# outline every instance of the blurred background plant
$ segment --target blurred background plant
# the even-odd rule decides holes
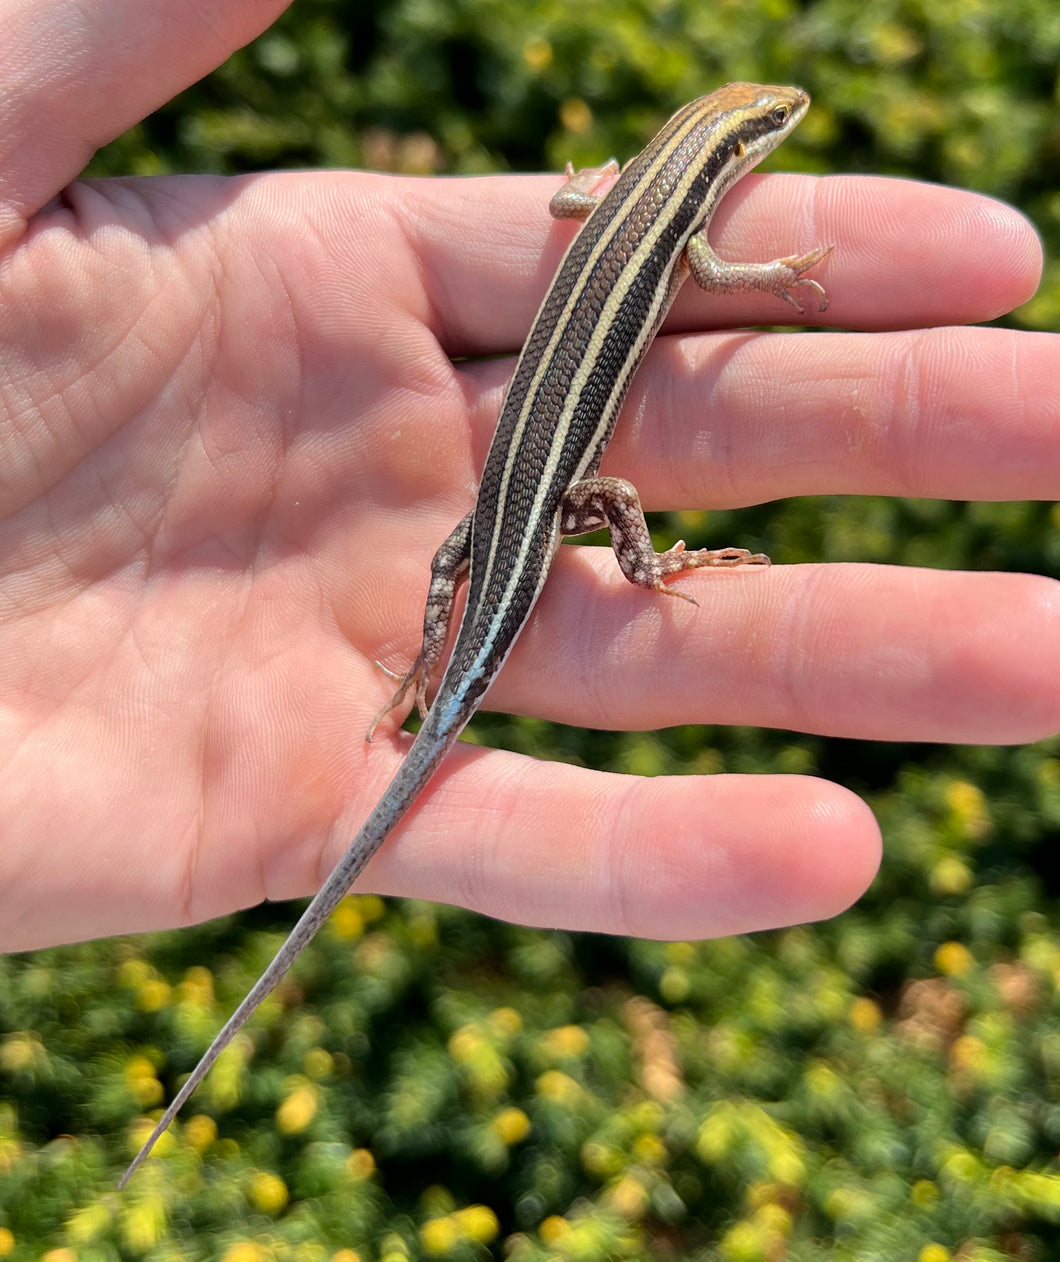
[[[248,1032],[237,1041],[124,1197],[113,1186],[147,1124],[289,929],[291,909],[271,906],[191,930],[47,951],[0,961],[0,1258],[108,1262],[116,1259],[335,1262],[414,1259],[700,1259],[704,1261],[1031,1262],[1060,1257],[1060,943],[1052,923],[1060,874],[1060,740],[1017,749],[933,748],[809,738],[774,730],[681,728],[650,735],[591,733],[501,716],[480,716],[475,738],[533,754],[643,774],[794,771],[826,775],[866,795],[883,823],[887,852],[880,878],[856,908],[829,924],[719,942],[662,944],[513,928],[446,907],[351,897]],[[1028,328],[1060,328],[1060,7],[1045,0],[585,0],[576,8],[543,0],[395,0],[381,7],[344,0],[301,0],[268,34],[96,157],[94,175],[341,165],[415,173],[554,169],[634,152],[673,107],[730,78],[802,83],[816,106],[774,165],[813,171],[879,171],[973,187],[1015,202],[1037,222],[1051,260],[1041,292],[1009,321]],[[711,515],[710,538],[767,539],[777,562],[841,559],[1060,573],[1060,512],[1055,506],[822,497]],[[685,513],[661,526],[696,543],[706,515]]]

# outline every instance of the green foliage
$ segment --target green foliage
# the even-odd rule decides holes
[[[1060,1028],[1055,1017],[1060,948],[1025,876],[979,881],[971,872],[992,828],[985,799],[968,783],[924,776],[900,795],[908,825],[886,888],[831,925],[703,944],[613,940],[493,925],[452,908],[351,897],[246,1035],[225,1055],[190,1109],[122,1197],[111,1182],[146,1132],[140,1111],[157,1107],[196,1058],[288,928],[275,908],[201,930],[50,952],[4,963],[0,1024],[11,1032],[0,1042],[2,1211],[18,1257],[109,1258],[341,1259],[395,1255],[476,1259],[500,1245],[515,1259],[686,1257],[722,1262],[778,1258],[984,1257],[1000,1229],[1028,1249],[1058,1239],[1060,1184],[1052,1169],[1060,1128]],[[932,887],[932,909],[909,887],[913,880]],[[1052,777],[1052,812],[1060,811],[1060,774]]]
[[[518,1261],[668,1258],[723,1262],[1049,1259],[1060,1244],[1060,1021],[1060,943],[1051,925],[1060,817],[1060,741],[1012,750],[907,748],[740,729],[677,729],[654,736],[582,732],[483,716],[478,738],[544,756],[648,774],[729,770],[819,772],[867,794],[884,826],[888,853],[878,881],[859,906],[831,924],[709,944],[662,944],[520,930],[445,907],[351,899],[211,1077],[123,1197],[113,1184],[146,1128],[290,927],[288,910],[268,908],[192,931],[50,951],[0,962],[0,1257],[70,1262],[220,1258],[227,1262],[509,1257]],[[816,106],[777,163],[816,171],[875,170],[959,183],[1012,199],[1034,217],[1054,253],[1060,234],[1058,86],[1060,11],[1054,0],[714,0],[587,0],[576,8],[544,0],[398,0],[384,7],[301,0],[270,33],[96,157],[95,174],[354,164],[417,172],[552,168],[633,152],[672,107],[729,78],[802,83]],[[711,517],[710,538],[768,539],[777,561],[834,559],[1057,572],[1060,516],[1050,507],[829,498]],[[1014,317],[1028,327],[1060,326],[1060,276],[1054,264],[1040,295]],[[703,520],[686,514],[680,526],[692,545]]]

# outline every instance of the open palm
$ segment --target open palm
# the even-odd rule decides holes
[[[229,4],[207,33],[183,7],[94,0],[87,58],[65,81],[63,36],[37,40],[32,9],[12,38],[8,100],[0,221],[0,774],[2,946],[14,948],[203,919],[262,899],[309,894],[332,866],[400,760],[405,739],[389,728],[368,748],[363,733],[391,687],[371,663],[403,667],[416,651],[430,553],[470,505],[507,373],[515,352],[572,227],[550,225],[543,207],[560,178],[408,182],[348,173],[67,183],[89,151],[246,40],[282,5]],[[1034,662],[1057,659],[1060,605],[1055,584],[1031,577],[820,566],[688,577],[699,611],[628,588],[605,549],[564,550],[535,618],[490,698],[491,704],[590,725],[640,727],[711,719],[900,739],[1019,740],[1056,729],[1060,689]],[[695,328],[783,319],[768,297],[719,303],[687,293],[639,378],[607,467],[636,481],[648,507],[702,506],[831,489],[998,498],[1057,494],[1056,339],[968,328],[816,337],[694,333]],[[364,877],[365,887],[446,899],[526,921],[689,937],[798,920],[839,910],[872,876],[879,840],[868,809],[842,789],[805,777],[632,780],[463,747]],[[734,195],[714,234],[724,255],[759,259],[837,241],[826,274],[834,319],[863,330],[954,324],[993,316],[1028,296],[1040,265],[1034,234],[1014,212],[971,196],[899,183],[766,176]],[[124,74],[165,56],[160,76]],[[121,21],[126,37],[115,54],[107,23]]]

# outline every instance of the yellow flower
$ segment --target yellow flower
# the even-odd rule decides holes
[[[448,1042],[448,1050],[453,1060],[463,1066],[475,1091],[486,1098],[496,1097],[506,1088],[509,1078],[509,1068],[494,1042],[486,1036],[482,1026],[476,1023],[463,1026],[452,1035]]]
[[[154,1123],[150,1117],[141,1117],[133,1121],[128,1129],[128,1142],[130,1155],[137,1153],[153,1131]],[[156,1156],[163,1156],[172,1153],[175,1143],[174,1133],[172,1128],[160,1135],[153,1151]]]
[[[94,1201],[73,1212],[67,1220],[65,1233],[68,1240],[76,1244],[88,1244],[103,1235],[110,1225],[112,1216],[108,1207],[99,1201]]]
[[[1054,1217],[1060,1203],[1060,1176],[1048,1171],[1038,1171],[1028,1170],[1014,1171],[1006,1167],[1001,1167],[991,1175],[991,1183],[1000,1188],[1008,1200]]]
[[[914,1183],[910,1191],[910,1199],[918,1209],[931,1209],[937,1204],[940,1195],[938,1187],[933,1181],[922,1179]]]
[[[664,949],[667,960],[671,964],[679,966],[687,966],[695,963],[697,954],[696,946],[692,942],[682,941],[664,944]],[[682,529],[689,529],[684,523],[684,517],[699,517],[698,513],[678,514],[682,521]]]
[[[922,1248],[917,1256],[917,1262],[950,1262],[951,1256],[950,1251],[940,1244],[934,1243],[930,1243]]]
[[[983,1171],[982,1163],[976,1155],[967,1149],[952,1146],[944,1157],[941,1166],[940,1172],[945,1179],[965,1184],[976,1182],[981,1178]]]
[[[245,1067],[254,1054],[254,1043],[250,1036],[243,1032],[233,1038],[232,1042],[219,1056],[204,1084],[203,1096],[218,1110],[225,1111],[233,1108],[241,1100],[246,1078]]]
[[[212,1006],[214,997],[213,974],[203,966],[194,966],[187,969],[181,982],[178,987],[178,995],[181,1001],[199,1009],[207,1010]]]
[[[250,1241],[242,1241],[229,1246],[222,1255],[221,1262],[266,1262],[269,1255],[255,1243]]]
[[[495,1214],[487,1205],[473,1204],[456,1211],[452,1216],[462,1237],[482,1245],[490,1243],[499,1233],[499,1223]]]
[[[719,1252],[726,1262],[764,1262],[767,1242],[759,1228],[754,1223],[747,1221],[739,1221],[728,1230],[719,1242]]]
[[[383,899],[378,896],[371,894],[356,896],[355,901],[365,923],[373,923],[383,918],[386,911],[386,905]]]
[[[352,1151],[346,1161],[346,1167],[349,1174],[356,1179],[365,1179],[371,1177],[377,1167],[372,1153],[369,1149],[359,1148]]]
[[[538,1093],[546,1099],[556,1103],[570,1106],[579,1100],[583,1090],[576,1081],[567,1075],[555,1070],[550,1070],[540,1075],[536,1082]]]
[[[307,1051],[303,1060],[303,1067],[307,1076],[314,1079],[322,1078],[331,1074],[334,1068],[334,1059],[324,1048],[314,1047]]]
[[[853,1000],[849,1007],[848,1016],[851,1025],[855,1031],[861,1034],[869,1034],[878,1029],[882,1022],[882,1011],[876,1002],[866,997],[860,997]]]
[[[250,1189],[250,1200],[259,1211],[275,1216],[283,1212],[289,1202],[289,1194],[286,1184],[276,1175],[266,1172],[259,1172],[253,1178]]]
[[[407,1262],[410,1256],[408,1244],[401,1235],[394,1231],[390,1231],[384,1237],[379,1247],[379,1262]]]
[[[542,1242],[548,1247],[558,1247],[571,1235],[571,1228],[569,1223],[565,1218],[553,1215],[543,1220],[539,1228],[539,1232]]]
[[[540,74],[549,67],[553,58],[553,51],[551,45],[542,38],[529,39],[524,45],[522,52],[524,62],[534,74]]]
[[[833,1101],[841,1098],[844,1092],[845,1085],[843,1081],[828,1064],[820,1061],[812,1061],[807,1066],[804,1077],[804,1081],[808,1090],[823,1101]]]
[[[562,126],[567,130],[579,135],[588,133],[593,125],[593,117],[591,109],[585,101],[580,98],[567,98],[560,106],[559,115]]]
[[[930,872],[930,885],[933,892],[941,896],[957,896],[967,893],[974,883],[973,871],[962,861],[952,854],[939,860]]]
[[[521,1109],[514,1107],[503,1109],[494,1119],[491,1124],[493,1129],[505,1145],[509,1146],[521,1142],[528,1135],[531,1128],[531,1124],[528,1117]]]
[[[420,1241],[427,1253],[438,1256],[451,1252],[460,1243],[460,1234],[457,1224],[451,1215],[430,1220],[419,1228]]]
[[[589,1049],[589,1035],[578,1025],[568,1025],[550,1030],[542,1038],[539,1045],[549,1057],[558,1059],[563,1058],[573,1058],[582,1056]]]
[[[448,1041],[448,1051],[453,1060],[461,1064],[467,1064],[476,1057],[486,1044],[480,1031],[475,1025],[468,1024],[455,1031]]]
[[[16,1242],[13,1234],[6,1228],[0,1228],[0,1257],[8,1257],[14,1250]]]
[[[767,1234],[786,1238],[790,1236],[793,1228],[792,1214],[780,1204],[769,1203],[760,1207],[754,1214],[754,1222]]]
[[[137,1098],[142,1099],[145,1093],[144,1084],[153,1084],[158,1087],[155,1068],[151,1061],[143,1055],[137,1055],[130,1058],[126,1063],[124,1069],[124,1076],[127,1086]],[[143,1102],[152,1103],[151,1099]],[[150,1094],[150,1086],[146,1093]]]
[[[587,1172],[601,1179],[609,1178],[620,1174],[627,1164],[625,1155],[622,1150],[613,1144],[604,1143],[598,1140],[590,1139],[583,1144],[580,1153],[581,1162]]]
[[[213,1119],[205,1115],[193,1115],[186,1123],[184,1127],[184,1137],[189,1146],[197,1152],[203,1152],[212,1145],[217,1136],[217,1126]]]
[[[360,937],[364,931],[365,921],[362,912],[353,898],[346,898],[339,903],[329,920],[329,930],[336,937],[343,941],[353,940]]]
[[[153,971],[145,960],[138,958],[133,958],[123,962],[118,971],[118,975],[120,984],[131,989],[136,989],[152,976]]]
[[[945,794],[947,803],[950,809],[959,820],[966,834],[973,838],[981,837],[989,828],[990,822],[985,797],[978,787],[966,781],[955,781],[948,786]]]
[[[651,1134],[642,1134],[635,1139],[632,1145],[632,1155],[636,1160],[644,1165],[657,1166],[664,1163],[667,1153],[666,1146],[658,1136]]]
[[[975,959],[969,950],[961,943],[951,941],[940,944],[934,955],[934,963],[939,972],[947,976],[963,976],[969,973],[975,966]]]
[[[277,1129],[283,1134],[289,1135],[301,1133],[309,1126],[315,1116],[318,1106],[317,1094],[314,1088],[308,1085],[301,1085],[289,1094],[281,1103],[275,1112]]]
[[[121,1229],[125,1245],[137,1254],[145,1253],[154,1248],[166,1235],[168,1223],[164,1199],[157,1191],[145,1194],[141,1193],[122,1216]]]
[[[161,1084],[154,1076],[139,1078],[131,1083],[132,1093],[141,1107],[148,1108],[161,1104],[164,1092]]]
[[[19,1032],[11,1036],[0,1045],[0,1067],[11,1073],[15,1073],[45,1062],[47,1056],[37,1035]]]
[[[137,1005],[142,1012],[154,1012],[163,1009],[170,1003],[171,995],[171,989],[169,985],[160,979],[149,979],[137,988]]]
[[[985,1065],[989,1057],[989,1051],[982,1039],[972,1035],[963,1035],[954,1041],[951,1051],[951,1063],[955,1070],[966,1070],[974,1073]]]
[[[855,1224],[870,1220],[876,1211],[876,1206],[872,1198],[863,1189],[851,1187],[836,1187],[827,1193],[824,1202],[825,1211],[836,1223]]]
[[[649,1205],[649,1191],[640,1180],[631,1174],[626,1174],[606,1193],[606,1201],[622,1218],[633,1220],[641,1218]]]
[[[659,990],[662,997],[668,1004],[679,1004],[687,998],[691,990],[691,981],[688,971],[681,967],[671,965],[664,970],[659,980]]]
[[[510,1037],[520,1032],[523,1024],[521,1014],[515,1009],[511,1007],[499,1007],[489,1014],[487,1021],[491,1028],[501,1035]]]

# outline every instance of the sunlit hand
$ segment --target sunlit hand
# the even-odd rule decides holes
[[[469,506],[512,360],[573,225],[551,223],[545,209],[562,176],[418,181],[339,173],[70,183],[93,151],[257,33],[282,3],[170,4],[154,0],[49,0],[0,10],[0,820],[0,945],[9,949],[197,921],[267,899],[309,894],[321,883],[399,763],[408,740],[388,722],[368,747],[363,733],[392,688],[372,660],[400,669],[416,653],[430,553]],[[774,298],[715,300],[687,291],[638,379],[605,467],[634,480],[648,508],[732,505],[809,491],[1010,498],[1060,495],[1060,345],[1054,337],[943,327],[996,316],[1032,293],[1041,263],[1036,237],[1017,213],[971,195],[899,182],[776,176],[747,181],[718,214],[713,238],[723,256],[756,260],[837,242],[822,271],[836,324],[874,332],[810,336],[693,331],[786,318]],[[600,728],[729,721],[892,740],[995,742],[1029,740],[1060,725],[1060,595],[1042,578],[823,565],[683,577],[700,609],[630,588],[607,549],[563,549],[538,611],[488,701],[492,706]],[[879,834],[867,807],[845,790],[809,777],[626,778],[463,746],[365,874],[363,888],[453,901],[518,921],[676,937],[705,936],[825,916],[849,904],[873,875]]]

